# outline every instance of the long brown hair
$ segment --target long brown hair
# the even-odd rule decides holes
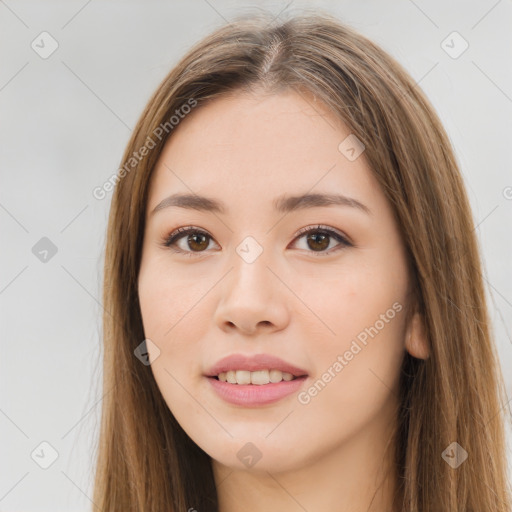
[[[394,509],[403,512],[510,512],[510,493],[507,481],[503,418],[504,386],[493,340],[483,284],[482,267],[470,206],[450,142],[432,106],[415,82],[395,60],[375,44],[328,14],[301,14],[278,24],[265,14],[240,18],[218,29],[194,46],[163,80],[142,113],[126,149],[113,194],[108,225],[104,274],[104,397],[93,503],[103,512],[211,511],[219,509],[210,458],[183,431],[164,401],[150,369],[134,356],[134,350],[144,339],[137,287],[150,176],[165,143],[175,127],[169,121],[176,111],[187,113],[183,105],[201,105],[226,93],[259,88],[271,93],[286,89],[311,92],[328,106],[366,146],[364,156],[392,207],[408,253],[414,292],[414,306],[422,315],[431,357],[420,361],[405,352],[402,369],[395,458],[398,481]],[[443,459],[443,453],[455,441],[468,453],[468,459],[455,469]]]

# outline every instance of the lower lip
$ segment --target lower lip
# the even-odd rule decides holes
[[[263,385],[255,385],[251,384],[247,385],[232,384],[209,377],[208,378],[213,388],[222,399],[232,404],[250,407],[268,404],[276,402],[287,396],[297,392],[306,380],[307,376],[303,376],[289,381],[282,381],[278,383],[271,383]]]

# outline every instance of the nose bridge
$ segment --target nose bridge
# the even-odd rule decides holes
[[[257,329],[259,325],[271,325],[281,328],[286,322],[287,314],[286,305],[279,290],[280,282],[268,267],[272,268],[273,264],[270,260],[271,250],[267,250],[253,237],[247,236],[236,246],[227,263],[230,270],[221,288],[221,295],[215,316],[219,325],[234,325],[248,333]]]
[[[239,286],[241,290],[245,290],[248,293],[262,292],[269,287],[272,287],[272,283],[269,283],[270,278],[274,277],[267,267],[270,263],[268,259],[271,250],[264,248],[263,244],[251,235],[247,236],[236,246],[229,263],[234,267],[231,286]]]

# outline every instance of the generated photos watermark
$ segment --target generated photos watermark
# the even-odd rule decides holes
[[[403,308],[399,302],[395,302],[385,313],[381,314],[372,326],[368,327],[361,331],[351,343],[350,348],[343,353],[343,355],[338,355],[336,359],[330,367],[306,390],[300,392],[297,396],[299,403],[306,405],[334,379],[349,363],[358,354],[367,346],[369,337],[373,339]]]
[[[98,200],[102,200],[114,189],[115,185],[141,162],[157,144],[156,138],[159,142],[174,129],[180,122],[198,103],[194,98],[192,98],[175,110],[175,114],[170,117],[165,123],[161,123],[158,127],[153,130],[152,134],[147,137],[144,144],[138,151],[134,151],[132,155],[117,172],[111,176],[100,186],[95,187],[92,192],[94,198]]]

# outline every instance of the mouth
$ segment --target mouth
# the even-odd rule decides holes
[[[218,361],[209,370],[205,372],[205,376],[210,377],[216,377],[219,381],[228,382],[232,384],[253,384],[260,385],[283,381],[284,380],[289,381],[307,375],[306,371],[295,366],[275,356],[268,354],[254,354],[250,355],[238,354],[232,354]]]
[[[299,392],[308,376],[295,377],[290,381],[282,380],[279,382],[270,382],[266,384],[232,384],[226,381],[219,380],[217,376],[206,378],[210,383],[213,390],[219,398],[230,404],[246,408],[252,408],[272,404]]]
[[[207,377],[213,390],[219,398],[230,404],[246,408],[253,408],[274,403],[299,392],[308,377],[307,375],[295,376],[291,374],[277,370],[261,370],[252,372],[242,370],[223,372],[219,375]]]
[[[296,375],[276,369],[264,369],[256,371],[240,370],[231,370],[226,372],[222,372],[217,375],[211,376],[210,377],[218,381],[236,385],[255,385],[259,386],[271,384],[276,384],[284,381],[287,382],[308,376],[306,374],[302,375]]]
[[[256,407],[276,402],[297,392],[301,388],[308,377],[307,372],[273,355],[267,354],[233,354],[220,360],[204,374],[216,395],[226,402],[243,407]]]

